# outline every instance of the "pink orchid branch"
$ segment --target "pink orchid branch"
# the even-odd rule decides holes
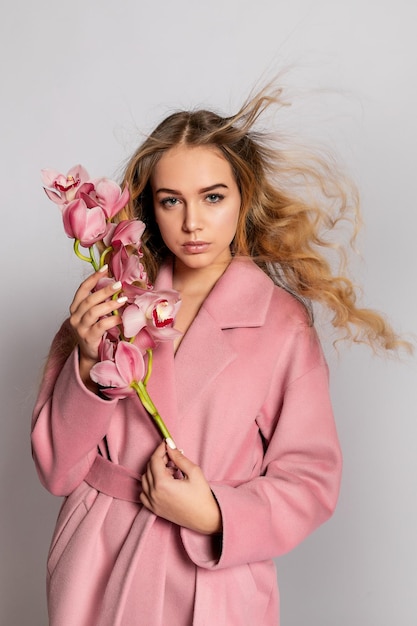
[[[108,397],[122,398],[135,393],[170,447],[176,448],[171,435],[150,396],[146,388],[152,372],[153,360],[153,350],[159,342],[173,340],[179,333],[173,327],[176,312],[180,304],[178,292],[171,291],[153,292],[142,262],[141,239],[146,225],[139,220],[113,220],[129,201],[129,192],[126,187],[123,191],[116,183],[105,178],[91,180],[87,171],[80,165],[76,165],[65,176],[54,170],[42,170],[42,177],[46,195],[61,208],[65,233],[74,240],[74,252],[78,258],[91,264],[96,272],[108,262],[109,266],[108,277],[102,279],[120,281],[127,304],[123,309],[114,310],[112,315],[120,315],[122,320],[115,334],[108,333],[102,338],[100,360],[91,370],[91,377]],[[119,290],[112,298],[117,299],[120,294]],[[149,356],[145,365],[144,353]],[[85,255],[79,248],[85,248]],[[98,287],[103,286],[100,280]]]

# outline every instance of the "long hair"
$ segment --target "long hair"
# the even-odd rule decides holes
[[[338,243],[335,226],[346,223],[350,224],[351,242],[355,239],[360,223],[359,199],[356,187],[344,174],[331,154],[321,150],[310,150],[290,145],[271,132],[258,130],[259,122],[267,110],[282,106],[281,91],[267,88],[248,99],[235,115],[224,117],[210,110],[181,111],[172,114],[162,121],[135,152],[126,166],[123,184],[130,188],[130,201],[122,218],[140,218],[146,225],[143,246],[144,260],[152,282],[159,268],[170,253],[163,242],[155,221],[151,185],[151,178],[155,165],[166,151],[176,146],[205,146],[219,150],[230,164],[241,194],[241,209],[232,249],[235,256],[249,256],[278,284],[303,301],[310,310],[309,302],[318,302],[331,314],[331,322],[343,338],[367,344],[376,349],[396,350],[401,344],[410,347],[402,341],[380,313],[357,306],[357,290],[344,271],[346,247]]]

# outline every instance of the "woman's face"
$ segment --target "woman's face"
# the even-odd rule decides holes
[[[176,258],[176,266],[180,265],[193,269],[201,269],[213,266],[221,267],[228,264],[231,258],[230,245],[236,232],[241,203],[241,196],[230,165],[219,150],[213,147],[198,147],[176,146],[165,153],[156,165],[151,179],[155,216],[164,243]]]

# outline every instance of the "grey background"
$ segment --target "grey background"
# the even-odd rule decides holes
[[[67,313],[70,300],[85,271],[64,234],[59,214],[41,190],[39,170],[49,166],[64,171],[81,161],[93,175],[115,176],[142,136],[172,109],[202,105],[233,113],[255,83],[290,65],[294,68],[284,77],[296,104],[276,118],[277,124],[313,138],[325,138],[339,151],[360,186],[366,226],[359,241],[363,258],[352,265],[355,277],[363,286],[367,304],[385,311],[398,330],[416,332],[416,301],[415,286],[417,97],[415,29],[417,6],[408,0],[370,0],[330,1],[228,0],[159,2],[79,0],[71,2],[18,0],[3,7],[0,24],[1,102],[0,124],[2,231],[2,270],[0,488],[0,623],[9,626],[38,626],[47,624],[44,587],[46,553],[60,502],[40,487],[31,458],[29,439],[30,415],[45,355],[54,332]],[[376,358],[363,347],[341,347],[338,356],[324,337],[331,370],[332,394],[346,465],[338,510],[332,519],[292,553],[278,560],[283,626],[417,626],[417,425],[416,359],[397,361]]]

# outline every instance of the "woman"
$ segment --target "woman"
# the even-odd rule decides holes
[[[48,603],[51,625],[65,626],[163,625],[271,626],[279,623],[279,600],[273,558],[293,548],[332,514],[338,497],[341,468],[341,455],[329,398],[327,368],[312,321],[310,300],[323,304],[332,314],[332,324],[349,338],[385,349],[396,349],[401,342],[379,314],[356,306],[354,288],[346,277],[333,275],[324,254],[332,243],[321,234],[356,209],[356,196],[328,160],[305,154],[294,159],[253,129],[260,114],[280,99],[262,92],[229,119],[207,111],[176,113],[162,122],[129,161],[124,180],[131,194],[125,217],[138,217],[146,223],[143,250],[147,272],[157,288],[178,290],[182,302],[175,324],[182,337],[157,347],[149,392],[183,452],[161,441],[137,398],[106,399],[90,377],[104,333],[120,323],[120,316],[108,314],[124,305],[124,299],[110,300],[119,284],[96,289],[102,270],[85,279],[74,296],[70,318],[55,338],[34,413],[32,438],[35,461],[43,484],[55,495],[65,496],[48,558]]]

